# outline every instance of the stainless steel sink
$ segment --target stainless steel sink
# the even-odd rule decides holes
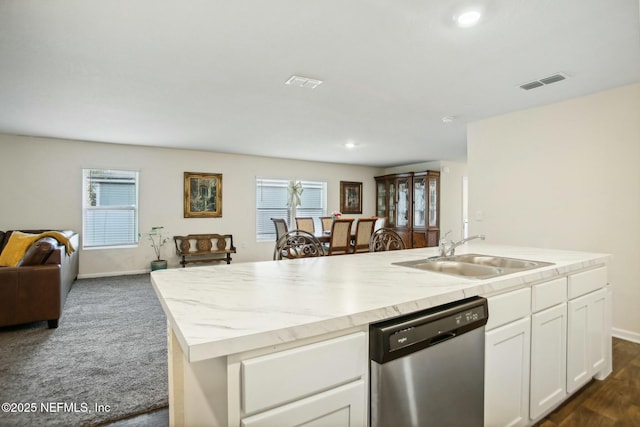
[[[554,263],[477,254],[463,254],[447,257],[440,257],[393,263],[396,265],[437,272],[446,274],[471,278],[485,279],[547,266]]]
[[[551,264],[551,263],[503,257],[475,254],[462,254],[449,257],[440,258],[440,260],[454,261],[475,264],[485,265],[495,267],[510,269],[529,269]]]
[[[414,268],[461,276],[476,277],[493,277],[499,275],[503,272],[503,269],[489,266],[454,261],[442,260],[434,260],[429,259],[425,260],[420,260],[404,262],[399,262],[395,264]]]

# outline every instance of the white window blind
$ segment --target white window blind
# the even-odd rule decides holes
[[[132,245],[138,242],[138,172],[132,171],[92,169],[83,169],[83,248],[89,248]]]
[[[258,240],[275,240],[275,227],[271,218],[285,218],[290,229],[295,228],[295,220],[292,216],[294,210],[287,205],[289,180],[282,180],[258,178],[256,182],[256,236]],[[319,217],[325,215],[326,209],[326,182],[300,181],[303,189],[301,196],[301,205],[295,208],[295,217],[314,217],[316,229],[321,230]]]

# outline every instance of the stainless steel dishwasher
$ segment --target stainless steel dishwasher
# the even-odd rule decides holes
[[[370,325],[370,419],[372,427],[482,426],[484,417],[484,331],[488,316],[487,300],[478,296]]]

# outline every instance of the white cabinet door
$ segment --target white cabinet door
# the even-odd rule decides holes
[[[612,340],[611,336],[612,328],[612,291],[611,286],[605,286],[605,310],[604,314],[605,318],[604,326],[604,362],[602,367],[598,371],[594,377],[599,380],[605,379],[612,371]]]
[[[530,398],[530,419],[535,420],[558,403],[564,400],[566,395],[566,362],[567,304],[563,303],[556,306],[532,315]]]
[[[592,375],[594,375],[605,367],[606,359],[606,347],[605,343],[606,338],[605,327],[607,323],[606,314],[607,292],[605,288],[593,293],[590,303],[589,330],[589,362]]]
[[[572,393],[588,382],[599,371],[606,368],[607,360],[607,344],[608,334],[606,327],[608,323],[606,318],[607,314],[606,304],[607,300],[607,293],[605,288],[569,301],[568,305],[567,366],[567,392]]]
[[[529,316],[490,331],[485,334],[485,420],[484,425],[488,427],[507,426],[519,426],[528,424],[530,351],[530,339],[531,321]]]
[[[567,390],[570,394],[575,391],[583,385],[587,383],[589,379],[588,344],[588,329],[589,303],[590,295],[568,301],[567,365]]]
[[[317,427],[358,427],[365,426],[367,422],[366,409],[367,394],[364,380],[360,380],[313,396],[243,419],[242,427],[268,427],[277,426],[281,427],[294,426]]]

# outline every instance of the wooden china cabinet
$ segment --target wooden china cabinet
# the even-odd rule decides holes
[[[403,239],[407,248],[430,247],[438,245],[439,237],[439,181],[440,173],[435,171],[414,172],[375,177],[376,181],[376,216],[382,216],[387,217],[387,227],[391,228],[397,232]]]

